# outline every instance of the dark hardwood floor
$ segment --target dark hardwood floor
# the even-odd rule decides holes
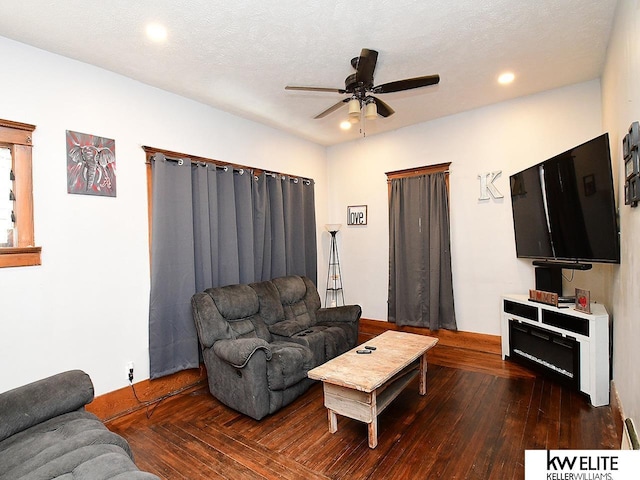
[[[584,396],[510,362],[503,362],[498,355],[439,345],[429,352],[428,394],[419,397],[416,378],[378,418],[378,447],[368,448],[366,424],[339,416],[337,434],[329,433],[321,385],[317,384],[292,404],[259,422],[223,406],[203,388],[165,400],[157,406],[149,418],[144,409],[108,422],[108,427],[126,438],[132,446],[138,466],[165,479],[446,479],[524,479],[524,449],[619,449],[621,427],[610,406],[593,408]]]

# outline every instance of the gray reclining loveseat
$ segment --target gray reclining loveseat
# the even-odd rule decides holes
[[[88,375],[80,370],[74,370],[55,375],[0,394],[0,480],[37,479],[76,479],[159,480],[157,476],[138,470],[132,459],[132,452],[125,439],[107,429],[96,416],[85,410],[84,406],[93,400],[94,394],[93,385]]]
[[[322,309],[316,287],[307,277],[289,276],[258,283],[212,288],[192,296],[192,310],[208,376],[209,389],[214,396],[227,406],[258,420],[290,403],[307,390],[313,382],[306,376],[309,370],[352,348],[357,344],[359,319],[361,314],[361,306],[353,305]]]

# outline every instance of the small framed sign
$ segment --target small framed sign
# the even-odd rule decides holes
[[[356,206],[347,206],[347,225],[367,225],[367,205],[358,205]]]
[[[549,292],[533,289],[529,289],[529,300],[532,301],[545,304],[550,305],[557,307],[558,305],[558,294],[553,292]]]
[[[590,305],[590,291],[576,288],[575,291],[575,310],[586,313],[591,314]]]

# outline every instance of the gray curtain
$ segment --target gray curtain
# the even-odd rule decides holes
[[[156,378],[199,365],[198,341],[192,317],[190,301],[192,295],[207,288],[232,284],[260,281],[291,274],[304,275],[316,282],[317,270],[316,231],[313,181],[291,178],[275,174],[254,175],[247,169],[222,168],[211,164],[195,164],[186,159],[179,163],[156,153],[152,166],[153,174],[151,284],[149,330],[149,341],[151,378]]]
[[[431,174],[391,180],[390,208],[389,212],[390,252],[388,318],[390,322],[402,325],[425,327],[435,331],[441,328],[456,330],[451,265],[449,215],[447,190],[444,173]]]
[[[167,160],[162,156],[157,155],[153,166],[152,227],[151,285],[149,317],[149,349],[151,372],[151,378],[155,378],[189,368],[199,367],[199,355],[196,330],[191,316],[190,300],[196,287],[195,283],[196,271],[194,257],[194,234],[191,190],[191,163],[186,159],[183,166]]]

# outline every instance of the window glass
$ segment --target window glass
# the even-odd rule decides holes
[[[0,146],[0,247],[12,247],[16,246],[15,242],[14,213],[14,204],[15,198],[14,193],[11,150]]]

